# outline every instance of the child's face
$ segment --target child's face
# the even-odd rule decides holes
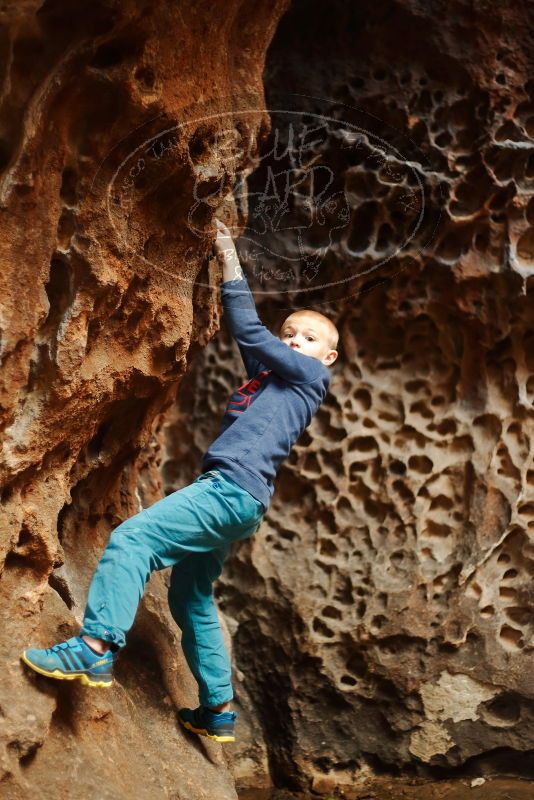
[[[333,363],[337,357],[338,352],[330,348],[328,330],[325,324],[319,319],[302,313],[289,316],[284,322],[280,330],[279,338],[290,347],[294,348],[304,354],[318,359],[327,366]]]

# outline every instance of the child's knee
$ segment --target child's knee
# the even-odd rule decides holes
[[[121,540],[129,536],[133,538],[139,537],[147,526],[147,519],[145,511],[143,510],[125,520],[115,527],[110,535],[110,539]]]
[[[106,547],[106,551],[110,551],[116,554],[118,553],[131,554],[136,547],[136,543],[139,541],[140,529],[129,525],[129,519],[115,528],[111,533]]]

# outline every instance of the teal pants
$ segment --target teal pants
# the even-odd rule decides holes
[[[171,614],[182,632],[181,644],[186,660],[199,686],[199,702],[203,705],[218,705],[232,699],[231,666],[220,626],[213,594],[213,583],[219,576],[232,542],[251,536],[257,529],[265,512],[263,504],[216,468],[199,475],[193,483],[174,492],[126,520],[113,530],[90,584],[83,624],[80,633],[103,639],[121,648],[126,644],[126,635],[133,623],[138,605],[152,571],[172,567],[168,596]]]

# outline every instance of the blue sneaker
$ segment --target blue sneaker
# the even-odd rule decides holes
[[[81,637],[75,636],[66,641],[45,649],[31,648],[23,651],[20,658],[29,666],[37,672],[45,676],[61,680],[79,680],[85,685],[93,687],[110,687],[113,683],[113,653],[110,649],[101,655],[94,652]]]
[[[218,742],[235,742],[234,729],[234,725],[237,713],[232,711],[226,712],[214,712],[201,705],[195,709],[184,708],[178,709],[178,719],[185,728],[197,734],[201,735]]]

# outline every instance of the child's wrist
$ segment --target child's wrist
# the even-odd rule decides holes
[[[234,280],[238,280],[244,277],[240,263],[235,250],[232,255],[226,256],[222,259],[223,263],[223,281]]]
[[[236,271],[236,273],[223,275],[223,278],[222,283],[231,282],[236,282],[241,280],[245,277],[244,276],[242,272],[237,273]]]

